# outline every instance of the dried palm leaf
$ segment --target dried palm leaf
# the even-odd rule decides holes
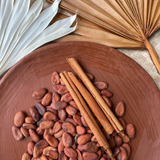
[[[51,6],[47,8],[42,11],[43,4],[44,4],[43,0],[37,0],[30,6],[30,0],[0,0],[0,75],[1,75],[12,66],[22,58],[37,48],[48,42],[52,41],[59,38],[72,32],[76,29],[76,25],[72,27],[71,26],[74,22],[76,18],[76,15],[68,17],[62,20],[57,21],[48,27],[49,24],[58,11],[60,0],[56,0]]]
[[[148,39],[156,30],[160,28],[160,0],[64,0],[60,3],[60,7],[72,13],[76,13],[80,16],[89,21],[100,26],[102,28],[97,28],[90,24],[85,22],[86,21],[81,22],[83,18],[81,18],[78,26],[75,32],[81,36],[76,35],[74,36],[67,36],[57,41],[71,41],[69,40],[90,41],[108,45],[115,48],[142,49],[148,49],[152,60],[159,74],[160,72],[160,64],[159,59],[154,49],[148,40]],[[52,3],[55,0],[47,0]]]

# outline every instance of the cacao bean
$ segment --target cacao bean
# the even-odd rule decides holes
[[[58,153],[62,152],[64,149],[65,148],[63,144],[63,143],[62,139],[58,145]]]
[[[124,147],[120,146],[119,148],[120,150],[121,160],[127,160],[127,156],[128,157],[126,149]]]
[[[80,136],[79,136],[77,140],[77,143],[81,145],[83,145],[90,141],[91,139],[91,134],[85,134]]]
[[[77,158],[77,154],[76,150],[75,150],[72,148],[66,148],[65,146],[64,151],[65,155],[71,158]]]
[[[58,122],[57,121],[54,125],[53,129],[53,133],[56,133],[61,130],[62,126],[62,123]]]
[[[60,83],[60,78],[58,73],[57,72],[53,72],[51,77],[51,81],[53,85],[56,85]]]
[[[98,156],[96,153],[84,152],[83,152],[83,159],[86,160],[95,160],[99,157]]]
[[[53,159],[58,159],[59,154],[58,153],[51,150],[49,152],[49,157]]]
[[[54,121],[58,120],[57,119],[57,115],[53,114],[55,113],[50,112],[46,112],[43,117],[45,120]]]
[[[23,127],[21,127],[20,130],[24,136],[25,137],[29,137],[29,131]]]
[[[15,126],[12,127],[12,132],[14,137],[16,141],[19,141],[23,139],[24,137],[22,133],[19,128],[18,128]]]
[[[69,105],[66,107],[66,111],[68,114],[73,116],[73,115],[77,114],[77,109],[76,108]]]
[[[71,134],[71,135],[75,133],[75,127],[72,123],[68,122],[64,122],[62,125],[63,130]]]
[[[49,151],[52,151],[57,152],[57,148],[52,147],[50,146],[49,146],[43,149],[43,155],[48,156],[49,156]]]
[[[59,84],[54,86],[53,85],[53,90],[59,93],[60,94],[64,94],[69,92],[66,86],[60,85]]]
[[[115,142],[115,144],[118,148],[119,147],[122,145],[122,138],[120,136],[116,135],[114,138]]]
[[[102,95],[102,97],[106,103],[109,107],[110,108],[112,108],[112,104],[111,100],[104,95]]]
[[[42,130],[39,126],[36,130],[37,134],[39,135],[43,135],[44,131],[45,130]]]
[[[61,137],[64,131],[62,128],[61,130],[54,134],[54,137],[57,138]]]
[[[52,99],[52,94],[51,93],[47,93],[43,98],[41,102],[42,105],[45,106],[49,105],[51,103]]]
[[[71,147],[73,142],[72,136],[68,133],[67,132],[63,132],[62,137],[63,145],[66,147]]]
[[[22,155],[22,160],[31,160],[31,157],[27,152]]]
[[[40,89],[36,91],[32,94],[32,97],[36,100],[42,99],[46,93],[48,91],[45,89]]]
[[[65,120],[67,116],[66,110],[64,109],[60,109],[62,110],[58,110],[58,115],[61,120]]]
[[[46,135],[45,137],[46,141],[50,144],[49,145],[53,147],[53,148],[58,147],[58,140],[54,137],[51,135]]]
[[[86,73],[86,74],[90,81],[93,81],[94,80],[94,76],[92,74],[88,73]]]
[[[40,120],[40,116],[38,111],[35,106],[34,107],[30,107],[29,110],[33,119],[34,119],[34,121],[38,122]]]
[[[59,101],[60,101],[60,96],[57,92],[53,92],[52,97],[52,103]]]
[[[84,127],[80,126],[76,126],[76,130],[78,134],[85,134],[86,130]]]
[[[115,112],[116,116],[121,117],[123,117],[125,113],[125,107],[123,102],[119,102],[116,106],[115,108]]]
[[[78,115],[73,115],[73,119],[75,122],[81,126],[83,125],[81,119],[82,118]]]
[[[26,129],[31,129],[35,130],[37,128],[36,125],[29,123],[23,123],[22,127]]]
[[[81,152],[77,149],[76,148],[77,154],[77,156],[78,160],[83,160],[83,158]]]
[[[125,143],[123,143],[122,147],[124,147],[126,149],[127,153],[127,158],[129,158],[131,153],[131,146],[130,148],[129,144]]]
[[[14,122],[15,126],[20,127],[21,127],[25,120],[25,114],[23,112],[19,111],[19,113],[18,111],[14,117]]]
[[[39,127],[42,129],[45,129],[50,128],[54,126],[54,122],[52,121],[46,120],[41,122]]]
[[[62,94],[61,101],[70,102],[72,99],[73,101],[73,99],[70,93],[67,93],[63,95]]]
[[[105,82],[95,82],[93,83],[96,88],[100,90],[106,89],[108,86]]]
[[[45,109],[43,105],[39,103],[36,103],[36,107],[40,115],[44,115],[45,113]]]
[[[83,152],[83,151],[90,152],[97,152],[98,151],[98,147],[97,147],[96,143],[92,142],[89,142],[83,145],[77,145],[80,147],[78,149]]]
[[[107,89],[103,90],[102,89],[101,94],[106,96],[106,97],[110,98],[114,95],[113,94],[110,90],[105,90]]]
[[[76,105],[75,100],[74,102],[73,100],[69,102],[70,105],[79,110],[78,106]]]
[[[50,112],[55,114],[56,116],[58,113],[58,111],[53,109],[51,106],[47,106],[46,109],[47,112]]]
[[[130,137],[128,138],[134,139],[135,137],[135,127],[131,124],[127,124],[126,129],[126,134]]]
[[[58,160],[68,160],[68,158],[64,153],[63,151],[59,153],[59,157]]]
[[[33,152],[33,157],[38,158],[36,157],[40,157],[43,152],[43,149],[37,149],[35,146]]]
[[[110,140],[109,141],[109,145],[112,150],[115,146],[115,141],[113,137],[111,136]]]
[[[52,128],[48,128],[44,130],[43,138],[45,139],[45,136],[48,135],[53,135],[53,131]]]
[[[40,124],[44,119],[43,117],[36,123],[37,125],[38,127]]]
[[[29,130],[29,134],[31,137],[33,141],[37,143],[40,139],[40,138],[36,133],[34,130],[30,129]]]
[[[47,141],[43,139],[41,140],[35,144],[35,147],[38,149],[43,149],[47,147],[49,145]]]
[[[27,146],[27,150],[30,155],[33,155],[33,152],[35,144],[31,141],[30,141]]]
[[[66,102],[58,101],[53,103],[52,102],[51,107],[56,110],[60,110],[66,107],[67,107],[67,103]]]
[[[71,123],[75,126],[77,126],[77,123],[71,118],[66,118],[66,122],[70,122]]]
[[[25,119],[25,123],[27,123],[34,124],[35,122],[33,118],[31,117],[26,117]]]

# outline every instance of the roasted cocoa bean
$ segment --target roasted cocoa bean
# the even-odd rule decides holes
[[[60,109],[62,110],[58,110],[58,116],[61,120],[65,120],[67,116],[67,113],[65,109]]]
[[[76,150],[72,149],[74,148],[69,148],[65,147],[64,150],[65,155],[66,155],[71,158],[77,158],[77,154]]]
[[[59,157],[58,160],[68,160],[68,158],[64,153],[64,151],[63,151],[59,153]]]
[[[62,139],[58,145],[58,153],[62,152],[64,150],[65,146],[64,147],[63,142]]]
[[[97,89],[102,90],[107,88],[109,86],[104,82],[93,82],[94,85]]]
[[[48,91],[45,89],[40,89],[36,91],[32,94],[32,97],[36,100],[42,99],[46,93]]]
[[[35,144],[31,141],[32,142],[29,142],[27,146],[27,150],[30,155],[33,155],[33,152]]]
[[[45,120],[41,122],[39,126],[41,129],[45,129],[50,128],[54,126],[54,122],[53,121]]]
[[[76,108],[69,105],[66,107],[66,111],[68,114],[73,116],[73,115],[77,114],[77,109]]]
[[[48,135],[53,135],[53,131],[52,128],[48,128],[44,130],[43,138],[45,139],[45,136]]]
[[[29,131],[23,127],[20,128],[20,129],[22,133],[24,136],[25,137],[29,137]]]
[[[50,112],[46,112],[43,117],[45,120],[54,121],[58,120],[57,119],[57,115],[53,114],[55,113]]]
[[[123,117],[125,113],[125,107],[123,102],[119,102],[116,106],[115,108],[115,112],[116,116],[121,117]]]
[[[60,101],[60,96],[57,92],[53,92],[52,97],[52,103],[59,101]]]
[[[58,140],[54,137],[51,135],[46,135],[45,137],[46,141],[50,144],[49,145],[53,147],[53,148],[58,147]]]
[[[48,156],[49,156],[49,151],[52,151],[57,152],[57,148],[52,147],[50,146],[49,146],[43,149],[43,155]]]
[[[25,123],[27,123],[34,124],[35,122],[33,118],[34,117],[26,117],[25,119]]]
[[[112,133],[112,135],[114,138],[117,134],[118,133],[114,130]]]
[[[90,141],[91,139],[91,134],[85,134],[80,136],[79,136],[77,140],[77,143],[81,145],[83,145]]]
[[[51,81],[53,85],[56,85],[60,83],[60,78],[58,73],[57,72],[53,72],[51,77]]]
[[[66,107],[67,107],[67,103],[66,102],[58,101],[53,103],[52,102],[51,107],[56,110],[60,110]]]
[[[73,101],[73,99],[70,93],[67,93],[63,95],[62,94],[61,101],[70,102],[72,99]]]
[[[89,79],[89,80],[93,81],[94,80],[94,76],[92,74],[88,73],[86,73],[86,74]]]
[[[73,118],[75,122],[81,126],[83,125],[81,119],[82,118],[78,115],[73,115]]]
[[[40,119],[40,115],[38,111],[35,106],[31,107],[30,106],[29,110],[33,119],[34,119],[34,121],[38,122]]]
[[[115,157],[120,153],[120,149],[117,147],[113,149],[113,155],[111,156]]]
[[[62,128],[61,130],[54,134],[54,137],[57,138],[61,137],[64,131]]]
[[[27,152],[22,155],[22,160],[31,160],[31,157]]]
[[[107,89],[103,90],[102,89],[101,94],[106,96],[106,97],[110,98],[114,95],[113,94],[110,90],[105,90]]]
[[[126,133],[129,137],[130,138],[132,139],[135,138],[135,128],[132,124],[128,124],[126,127]]]
[[[22,133],[19,128],[18,128],[15,126],[12,127],[12,132],[14,137],[16,141],[19,141],[23,139],[24,137]]]
[[[78,149],[83,152],[83,151],[90,152],[97,152],[98,150],[98,148],[95,142],[89,142],[84,145],[77,145],[80,147]]]
[[[22,127],[26,129],[31,129],[35,130],[37,128],[36,125],[28,123],[23,123]]]
[[[86,130],[84,127],[80,126],[76,126],[76,132],[79,134],[85,134]]]
[[[45,110],[44,106],[40,103],[36,103],[36,107],[39,113],[39,114],[43,116],[45,114]]]
[[[42,130],[39,126],[36,130],[37,134],[39,135],[43,135],[44,131],[45,130]]]
[[[112,104],[111,100],[104,95],[102,95],[102,97],[106,103],[109,107],[110,108],[112,108]]]
[[[25,114],[23,112],[19,111],[19,113],[18,111],[14,117],[14,122],[15,126],[20,127],[21,127],[25,120]]]
[[[115,142],[115,144],[118,148],[119,147],[122,145],[122,138],[120,136],[116,135],[114,138]]]
[[[83,116],[81,116],[81,120],[82,124],[86,127],[88,127],[88,125]]]
[[[30,129],[29,128],[29,133],[33,141],[37,143],[40,139],[40,138],[36,132],[34,130]]]
[[[83,160],[83,157],[81,153],[78,149],[76,149],[77,153],[77,159],[79,160]]]
[[[119,149],[120,149],[120,153],[119,153],[121,156],[121,160],[127,160],[128,157],[126,149],[124,147],[120,146]]]
[[[130,148],[129,144],[125,143],[123,143],[122,147],[124,147],[126,149],[127,153],[127,158],[129,158],[131,153],[131,146]]]
[[[56,116],[58,113],[58,111],[53,109],[51,106],[47,106],[46,108],[46,112],[50,112],[55,114]]]
[[[54,87],[53,85],[53,90],[59,93],[60,94],[64,94],[69,92],[66,86],[60,85],[55,85]]]
[[[68,122],[64,122],[62,125],[63,130],[71,134],[72,135],[76,133],[75,127],[72,123]]]
[[[77,123],[71,118],[66,118],[66,122],[70,122],[71,123],[75,126],[77,126]]]
[[[51,103],[52,99],[52,94],[51,93],[47,93],[43,98],[41,102],[42,105],[45,106],[49,105]]]
[[[96,153],[84,152],[83,152],[83,159],[86,160],[95,160],[99,157],[98,156]]]
[[[118,119],[124,130],[126,129],[126,125],[124,120],[122,118],[118,118]]]
[[[37,149],[35,146],[33,152],[33,157],[38,158],[36,157],[40,157],[43,152],[43,149]]]
[[[70,105],[79,110],[78,106],[76,105],[75,100],[74,102],[73,100],[69,102]]]
[[[37,125],[38,127],[40,124],[44,119],[43,117],[36,123]]]
[[[49,157],[53,159],[58,159],[59,154],[58,153],[51,150],[49,152]]]
[[[42,149],[46,148],[49,144],[48,143],[45,139],[43,139],[41,140],[35,144],[35,147],[38,149]]]
[[[62,123],[58,122],[57,121],[54,125],[53,129],[53,133],[56,133],[61,130],[62,126]]]
[[[63,145],[66,147],[71,147],[73,142],[72,136],[68,133],[67,132],[63,132],[62,137]]]
[[[109,145],[112,150],[115,146],[115,141],[113,137],[111,136],[110,140],[109,141]]]

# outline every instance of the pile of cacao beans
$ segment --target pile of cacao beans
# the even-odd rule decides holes
[[[48,93],[46,89],[40,89],[34,92],[32,96],[37,102],[34,106],[29,107],[30,115],[26,115],[25,113],[21,111],[17,112],[14,118],[14,125],[12,128],[13,135],[15,140],[19,141],[26,137],[31,137],[32,141],[28,143],[26,151],[22,156],[22,160],[100,160],[108,160],[112,158],[102,149],[98,143],[96,138],[93,134],[79,110],[71,95],[57,72],[53,72],[51,77],[51,81],[53,84],[53,93]],[[131,153],[131,149],[129,143],[130,139],[135,138],[135,127],[131,124],[126,125],[122,118],[125,113],[125,106],[123,102],[119,102],[115,108],[114,112],[120,122],[124,128],[127,135],[128,135],[129,139],[125,144],[120,136],[115,130],[111,135],[107,134],[97,119],[96,120],[98,124],[101,128],[113,152],[113,160],[128,160]],[[87,73],[87,75],[100,92],[103,98],[110,108],[112,109],[112,103],[111,99],[114,93],[108,90],[108,85],[103,82],[94,82],[94,78],[93,75]]]

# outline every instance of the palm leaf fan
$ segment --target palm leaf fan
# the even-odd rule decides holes
[[[156,30],[160,28],[160,0],[63,0],[60,5],[60,7],[72,13],[77,13],[79,16],[84,18],[83,22],[88,25],[81,25],[81,17],[79,22],[80,24],[74,32],[82,36],[70,35],[63,38],[62,37],[62,41],[78,41],[88,41],[101,43],[116,48],[141,49],[148,49],[151,58],[159,74],[160,72],[160,64],[158,56],[150,43],[148,39]],[[87,21],[89,21],[100,26],[99,28],[91,27]],[[52,3],[55,0],[47,0]]]

